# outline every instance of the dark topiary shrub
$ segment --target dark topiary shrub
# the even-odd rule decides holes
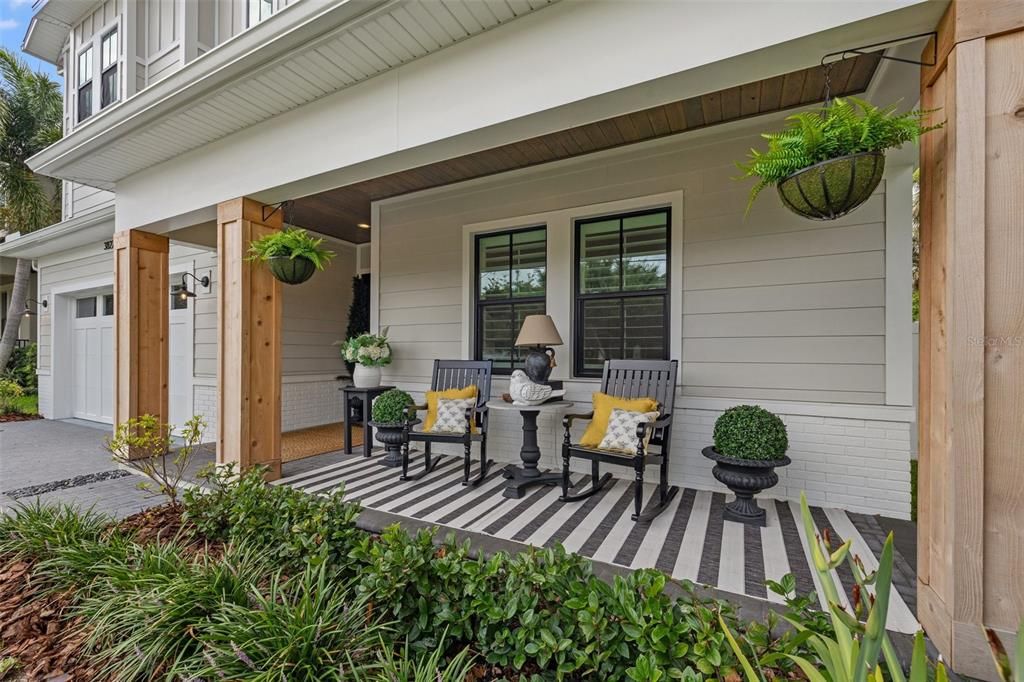
[[[741,459],[754,460],[772,460],[783,456],[788,448],[788,439],[785,425],[778,416],[758,406],[742,405],[727,409],[716,421],[713,434],[715,449],[721,454]]]
[[[397,424],[405,421],[407,407],[415,403],[409,394],[398,389],[391,389],[377,397],[373,403],[372,410],[372,421],[382,424]]]

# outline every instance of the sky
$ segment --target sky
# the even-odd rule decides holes
[[[56,80],[60,81],[53,66],[35,57],[21,53],[21,46],[32,12],[33,0],[0,0],[0,45],[21,55],[30,66],[36,69],[45,71]]]

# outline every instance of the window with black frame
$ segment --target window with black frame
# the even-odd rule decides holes
[[[85,121],[92,113],[92,99],[93,65],[92,59],[93,49],[90,47],[78,54],[78,64],[77,77],[78,81],[77,96],[77,122]]]
[[[667,359],[669,352],[669,239],[670,209],[661,209],[578,220],[575,225],[575,271],[574,375],[583,377],[600,376],[606,359]]]
[[[546,226],[501,232],[483,234],[476,237],[475,275],[476,279],[475,356],[478,360],[492,360],[494,373],[509,374],[521,361],[519,350],[513,345],[525,316],[546,313]]]
[[[101,63],[101,77],[100,81],[101,89],[101,94],[100,108],[102,109],[115,102],[119,99],[118,58],[118,32],[116,28],[103,36],[100,43]]]

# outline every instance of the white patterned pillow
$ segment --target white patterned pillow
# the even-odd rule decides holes
[[[476,399],[446,399],[440,398],[438,402],[436,419],[430,432],[441,433],[449,433],[462,434],[466,432],[466,410],[475,406]]]
[[[614,408],[611,412],[606,430],[603,438],[599,445],[599,449],[635,454],[638,442],[637,435],[637,427],[640,423],[657,421],[659,412],[642,412],[625,410],[620,408]],[[651,432],[647,431],[648,436],[645,442],[645,447],[650,438]]]

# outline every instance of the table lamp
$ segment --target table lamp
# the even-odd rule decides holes
[[[555,360],[555,350],[550,346],[558,346],[564,343],[549,315],[539,314],[527,316],[524,320],[515,343],[516,347],[527,347],[531,348],[524,361],[524,371],[531,381],[541,384],[547,384],[552,370],[556,365]]]

